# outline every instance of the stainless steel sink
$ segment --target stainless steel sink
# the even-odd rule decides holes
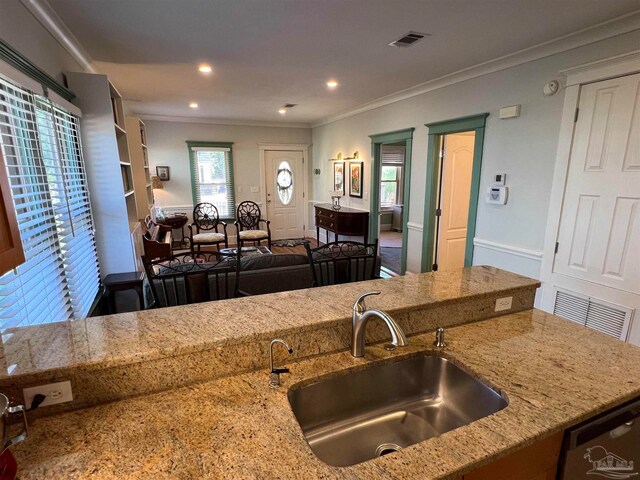
[[[313,452],[322,460],[330,465],[342,467],[356,464],[389,453],[468,424],[507,407],[507,400],[493,389],[443,357],[419,354],[411,356],[374,363],[363,369],[349,369],[337,374],[301,382],[291,387],[287,395],[293,411]]]

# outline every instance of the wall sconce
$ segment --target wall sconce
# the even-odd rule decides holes
[[[341,152],[338,152],[338,153],[335,158],[330,158],[329,161],[333,161],[350,160],[359,159],[359,151],[355,151],[350,157],[343,157]]]
[[[160,178],[160,177],[155,175],[151,177],[151,183],[152,189],[156,190],[158,189],[162,189],[164,188],[163,183]]]

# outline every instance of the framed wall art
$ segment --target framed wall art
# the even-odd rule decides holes
[[[161,181],[169,181],[170,179],[170,167],[168,166],[156,166],[156,173],[158,177],[159,177]]]
[[[334,189],[333,187],[334,192],[342,192],[343,196],[345,193],[345,178],[344,174],[345,162],[335,162],[334,165]]]
[[[349,195],[352,197],[363,198],[363,170],[364,162],[349,162]]]

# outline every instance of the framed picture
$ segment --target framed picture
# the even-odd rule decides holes
[[[350,183],[349,184],[349,196],[354,197],[363,198],[363,168],[364,162],[349,162]]]
[[[345,184],[344,180],[345,180],[344,174],[345,162],[334,162],[334,186],[333,190],[336,192],[342,192],[342,196],[345,194]]]
[[[168,166],[156,166],[156,173],[158,177],[159,177],[161,181],[169,181],[170,179],[170,167]]]

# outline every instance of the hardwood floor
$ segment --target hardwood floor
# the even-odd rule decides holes
[[[294,247],[284,247],[272,246],[272,253],[277,254],[291,253],[298,254],[302,254],[306,255],[306,250],[303,245],[299,245]],[[314,239],[308,239],[310,243],[310,248],[315,248],[317,245],[317,241]]]

